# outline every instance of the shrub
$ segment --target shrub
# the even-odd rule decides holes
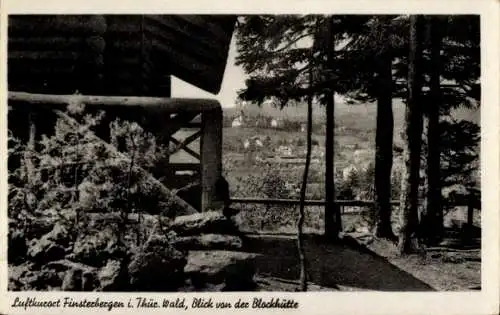
[[[159,183],[151,180],[151,176],[159,176],[168,149],[156,143],[155,137],[140,127],[137,123],[116,119],[110,123],[110,140],[117,150],[113,150],[95,135],[92,130],[102,126],[101,122],[105,115],[103,111],[92,114],[87,113],[84,106],[71,104],[63,116],[58,118],[51,133],[42,135],[36,142],[35,151],[30,155],[26,153],[28,145],[16,138],[12,129],[9,133],[9,218],[13,219],[18,229],[26,229],[30,223],[30,217],[54,211],[61,214],[64,210],[72,209],[75,216],[70,219],[74,221],[74,228],[85,230],[85,226],[80,223],[85,221],[85,214],[90,211],[108,212],[117,211],[124,213],[123,218],[130,212],[146,211],[156,213],[173,208],[172,196],[166,193]],[[70,218],[60,218],[68,221]]]
[[[290,191],[287,189],[286,182],[282,177],[277,170],[272,170],[264,177],[263,184],[263,193],[269,198],[276,198],[280,199],[289,197]]]

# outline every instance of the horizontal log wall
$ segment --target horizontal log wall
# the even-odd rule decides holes
[[[10,15],[9,19],[8,34],[8,73],[9,91],[28,91],[34,93],[71,94],[78,90],[81,94],[106,95],[170,96],[170,76],[174,75],[190,83],[215,94],[219,92],[224,72],[231,38],[236,18],[231,16],[129,15],[66,15],[22,16]]]
[[[77,91],[82,92],[99,85],[101,78],[101,69],[104,62],[103,55],[105,48],[105,42],[103,35],[107,28],[105,17],[85,15],[79,16],[65,15],[63,16],[10,16],[8,30],[8,80],[9,90],[28,90],[32,92],[46,92],[70,94]]]

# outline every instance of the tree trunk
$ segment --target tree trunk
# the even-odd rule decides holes
[[[29,123],[29,133],[28,140],[24,154],[25,159],[26,171],[27,181],[30,186],[34,183],[35,179],[35,169],[34,162],[36,139],[36,128],[35,115],[34,110],[28,114],[29,118],[28,117]]]
[[[430,84],[430,100],[427,111],[428,115],[427,144],[427,177],[428,183],[426,216],[422,219],[426,221],[426,237],[431,243],[435,243],[441,238],[443,230],[443,217],[441,187],[440,170],[440,131],[439,124],[440,92],[440,60],[441,38],[437,18],[433,18],[430,22],[431,63]]]
[[[326,129],[325,152],[325,197],[326,201],[325,208],[325,235],[328,240],[336,240],[341,229],[341,223],[340,212],[338,208],[335,204],[334,166],[334,131],[335,127],[334,92],[333,81],[332,79],[326,94],[327,103],[326,106]],[[327,61],[329,70],[333,72],[334,66],[334,53],[335,45],[333,25],[334,21],[334,17],[329,17],[327,21],[327,27],[328,29],[326,38],[327,40]]]
[[[36,118],[35,120],[36,114],[32,108],[28,115],[29,125],[29,130],[28,141],[26,145],[26,149],[24,152],[24,162],[26,170],[26,191],[24,199],[25,201],[25,205],[30,211],[34,211],[37,206],[37,199],[33,190],[35,184],[36,178],[36,170],[34,158],[36,154]]]
[[[418,222],[418,203],[420,161],[422,130],[422,112],[420,106],[421,96],[421,48],[422,34],[421,23],[422,17],[414,15],[410,17],[410,34],[409,47],[408,70],[408,94],[405,115],[403,139],[404,144],[403,159],[405,166],[402,178],[400,206],[400,231],[398,249],[401,255],[411,253],[415,251],[415,239]]]
[[[395,241],[396,238],[392,230],[391,221],[391,216],[392,210],[390,202],[391,198],[391,172],[393,161],[393,135],[394,123],[392,105],[392,59],[389,53],[384,53],[380,58],[378,74],[377,121],[376,132],[375,173],[375,236],[385,238]]]
[[[300,266],[299,291],[307,291],[307,259],[306,259],[303,241],[303,227],[305,216],[305,202],[308,176],[309,172],[311,158],[312,144],[312,104],[313,96],[311,93],[308,97],[307,106],[307,123],[306,158],[305,165],[300,193],[300,199],[299,212],[298,225],[297,244]],[[313,87],[312,70],[310,65],[309,73],[310,87]]]

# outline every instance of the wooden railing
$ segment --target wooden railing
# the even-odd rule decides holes
[[[98,109],[111,111],[113,116],[128,120],[147,121],[147,131],[160,136],[159,139],[165,138],[163,145],[169,148],[171,143],[175,145],[170,155],[182,150],[195,159],[195,163],[176,163],[170,159],[169,167],[174,174],[178,171],[195,171],[201,184],[201,210],[208,208],[217,202],[215,184],[222,170],[222,111],[218,101],[211,99],[190,99],[161,97],[127,96],[83,95],[78,94],[66,95],[31,93],[19,91],[8,91],[9,109],[21,104],[27,103],[33,106],[42,106],[50,108],[55,111],[58,116],[78,129],[78,123],[63,112],[68,104],[84,104]],[[93,138],[102,143],[112,152],[116,153],[129,160],[128,156],[124,152],[119,152],[109,143],[105,141],[98,134],[93,134]],[[180,129],[193,128],[198,129],[195,133],[182,139],[174,137]],[[173,197],[186,208],[190,208],[190,212],[197,212],[194,208],[177,195]],[[187,146],[195,141],[199,141],[199,153]],[[143,170],[149,176],[151,181],[155,181],[167,192],[167,188],[148,172]],[[199,115],[200,121],[196,120]]]
[[[297,206],[301,203],[299,199],[277,199],[255,198],[232,198],[231,201],[232,204],[249,204],[272,205],[293,206]],[[335,204],[340,207],[341,213],[349,215],[361,214],[369,211],[367,210],[361,210],[345,212],[345,207],[365,207],[369,208],[374,206],[374,201],[366,200],[335,200]],[[305,206],[325,206],[326,202],[325,200],[305,200]],[[399,205],[399,201],[391,201],[391,205],[395,206]]]
[[[230,200],[231,204],[252,204],[269,205],[297,206],[301,204],[299,199],[286,199],[252,198],[231,198]],[[369,210],[345,211],[345,207],[360,207],[371,208],[375,206],[375,201],[371,200],[335,200],[335,205],[339,206],[342,214],[345,215],[355,215],[369,212]],[[481,209],[481,203],[476,196],[470,196],[447,204],[453,206],[467,207],[467,223],[472,226],[473,218],[474,209]],[[305,206],[325,206],[326,202],[325,200],[305,200]],[[399,200],[393,200],[389,202],[391,206],[399,206],[400,202]]]

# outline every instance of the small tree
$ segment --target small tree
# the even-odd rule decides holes
[[[300,266],[299,285],[299,291],[307,291],[307,259],[305,253],[303,241],[303,226],[305,218],[305,202],[308,178],[311,159],[312,147],[312,139],[313,107],[312,108],[313,97],[312,92],[308,97],[307,102],[307,114],[306,153],[306,157],[301,188],[300,191],[300,195],[299,216],[297,226],[297,246],[299,257]],[[309,68],[309,83],[312,88],[313,82],[312,70]]]

